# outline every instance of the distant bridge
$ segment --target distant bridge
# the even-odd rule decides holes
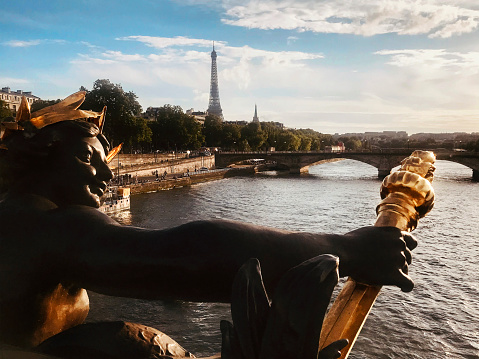
[[[383,178],[388,175],[393,168],[399,165],[402,160],[410,155],[413,150],[407,149],[393,149],[373,152],[314,152],[310,151],[306,152],[285,152],[281,151],[265,152],[219,152],[215,153],[215,163],[217,167],[224,167],[247,160],[254,159],[262,159],[276,163],[277,167],[287,170],[291,173],[300,173],[307,172],[311,166],[331,161],[338,158],[355,160],[366,163],[377,168],[379,178]],[[440,150],[442,151],[435,151],[437,160],[446,160],[462,164],[472,169],[473,173],[473,179],[479,180],[479,154],[477,153]]]

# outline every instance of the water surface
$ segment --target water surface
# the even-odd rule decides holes
[[[349,358],[479,358],[479,253],[478,244],[479,222],[479,183],[471,181],[472,171],[465,167],[448,161],[438,161],[435,181],[436,203],[432,212],[420,222],[415,234],[420,243],[415,251],[410,273],[416,284],[412,293],[402,293],[398,288],[384,288],[373,309]],[[122,223],[151,228],[167,228],[198,219],[224,218],[287,229],[315,232],[344,233],[362,226],[375,224],[375,207],[379,201],[379,182],[375,168],[359,162],[346,160],[311,167],[309,174],[297,176],[267,173],[206,183],[184,188],[132,197],[131,210],[116,217]],[[127,320],[153,326],[165,332],[198,356],[210,355],[220,351],[219,320],[229,318],[229,307],[223,304],[153,301],[109,297],[91,293],[91,312],[88,320]]]

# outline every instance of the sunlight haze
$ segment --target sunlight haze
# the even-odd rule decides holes
[[[224,116],[226,121],[251,121],[256,103],[260,120],[281,122],[292,128],[309,128],[325,133],[378,131],[435,132],[479,132],[479,2],[471,0],[378,1],[314,0],[291,1],[281,0],[251,1],[227,0],[205,1],[142,0],[134,1],[22,1],[4,2],[0,11],[0,86],[30,92],[43,99],[64,98],[84,86],[90,90],[96,79],[107,79],[136,94],[143,109],[171,104],[204,112],[208,106],[212,42],[217,52],[219,91]]]

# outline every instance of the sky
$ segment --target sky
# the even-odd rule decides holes
[[[144,111],[148,106],[179,105],[185,110],[204,111],[208,108],[213,40],[217,56],[220,101],[226,121],[252,121],[256,104],[260,121],[278,121],[291,128],[310,128],[323,133],[344,133],[374,131],[405,131],[410,134],[422,132],[479,132],[479,2],[475,0],[161,0],[110,1],[94,0],[17,0],[3,2],[0,11],[0,87],[29,91],[43,99],[65,98],[83,86],[91,90],[95,79],[106,79],[137,95]]]

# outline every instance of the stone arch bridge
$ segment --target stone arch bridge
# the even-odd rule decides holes
[[[291,173],[298,173],[307,172],[310,166],[328,162],[335,159],[350,159],[366,163],[377,168],[378,172],[378,177],[382,178],[389,174],[392,169],[400,164],[403,159],[411,154],[413,150],[407,149],[395,149],[372,152],[334,152],[330,153],[324,152],[284,152],[280,151],[268,152],[219,152],[215,153],[215,163],[217,167],[224,167],[247,160],[258,159],[276,163],[277,168],[281,168],[287,170]],[[479,181],[479,153],[461,152],[442,150],[440,151],[434,151],[438,160],[446,160],[456,162],[466,166],[472,169],[474,179]]]

